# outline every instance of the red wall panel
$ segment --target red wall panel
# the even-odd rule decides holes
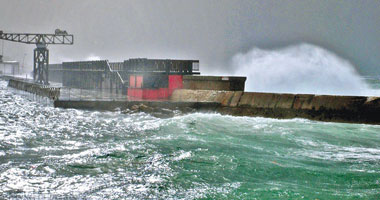
[[[141,76],[136,76],[136,86],[134,87],[138,88],[142,88],[143,80],[143,76],[139,75]]]
[[[128,96],[141,99],[143,98],[143,91],[142,89],[128,88]]]
[[[167,88],[159,88],[158,91],[158,98],[161,99],[167,99],[169,96],[169,91],[168,93],[169,89]]]
[[[129,86],[130,87],[135,87],[135,76],[134,75],[130,75]]]
[[[182,88],[183,86],[183,82],[182,75],[170,75],[168,76],[169,80],[169,89],[175,89]]]
[[[174,90],[176,89],[183,88],[183,82],[182,75],[169,75],[169,85],[168,85],[169,87],[168,96],[171,96]]]
[[[143,99],[155,100],[158,99],[158,90],[156,89],[143,89]]]
[[[182,75],[169,75],[168,78],[168,88],[161,88],[155,89],[147,88],[143,89],[141,88],[143,84],[143,76],[141,75],[131,75],[130,78],[130,85],[129,83],[130,88],[128,88],[128,96],[133,97],[131,98],[144,99],[154,100],[163,99],[168,99],[169,97],[175,89],[183,88],[183,82]]]

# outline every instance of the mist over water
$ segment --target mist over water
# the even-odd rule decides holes
[[[374,96],[379,96],[379,92],[370,88],[358,73],[355,68],[350,62],[339,57],[333,53],[316,45],[304,43],[279,49],[267,50],[258,48],[254,48],[246,53],[240,53],[234,56],[232,60],[233,66],[237,69],[235,75],[247,76],[246,90],[258,92],[297,93],[312,94],[347,95]]]

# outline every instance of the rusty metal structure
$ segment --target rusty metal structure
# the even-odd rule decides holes
[[[49,51],[47,47],[49,45],[74,45],[74,36],[69,34],[68,35],[66,31],[62,31],[57,29],[55,34],[28,33],[6,33],[0,30],[0,39],[15,42],[29,44],[35,44],[36,48],[34,50],[34,56],[33,77],[35,82],[42,84],[49,85],[49,72],[48,68],[49,64]]]

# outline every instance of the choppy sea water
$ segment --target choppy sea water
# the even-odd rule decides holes
[[[103,112],[56,108],[42,100],[35,100],[32,96],[6,88],[6,81],[0,81],[0,198],[11,199],[54,199],[58,198],[107,199],[197,199],[201,198],[222,199],[380,199],[380,126],[368,125],[318,122],[302,119],[282,120],[252,117],[239,117],[227,116],[214,113],[196,113],[161,119],[145,113],[123,114],[123,112]]]

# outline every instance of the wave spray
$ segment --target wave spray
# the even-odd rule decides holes
[[[279,49],[269,50],[254,48],[246,54],[238,54],[234,56],[232,60],[233,66],[237,68],[235,75],[247,76],[246,91],[262,92],[291,93],[316,94],[345,95],[375,95],[380,93],[371,89],[360,76],[352,64],[329,51],[314,45],[304,43]]]

